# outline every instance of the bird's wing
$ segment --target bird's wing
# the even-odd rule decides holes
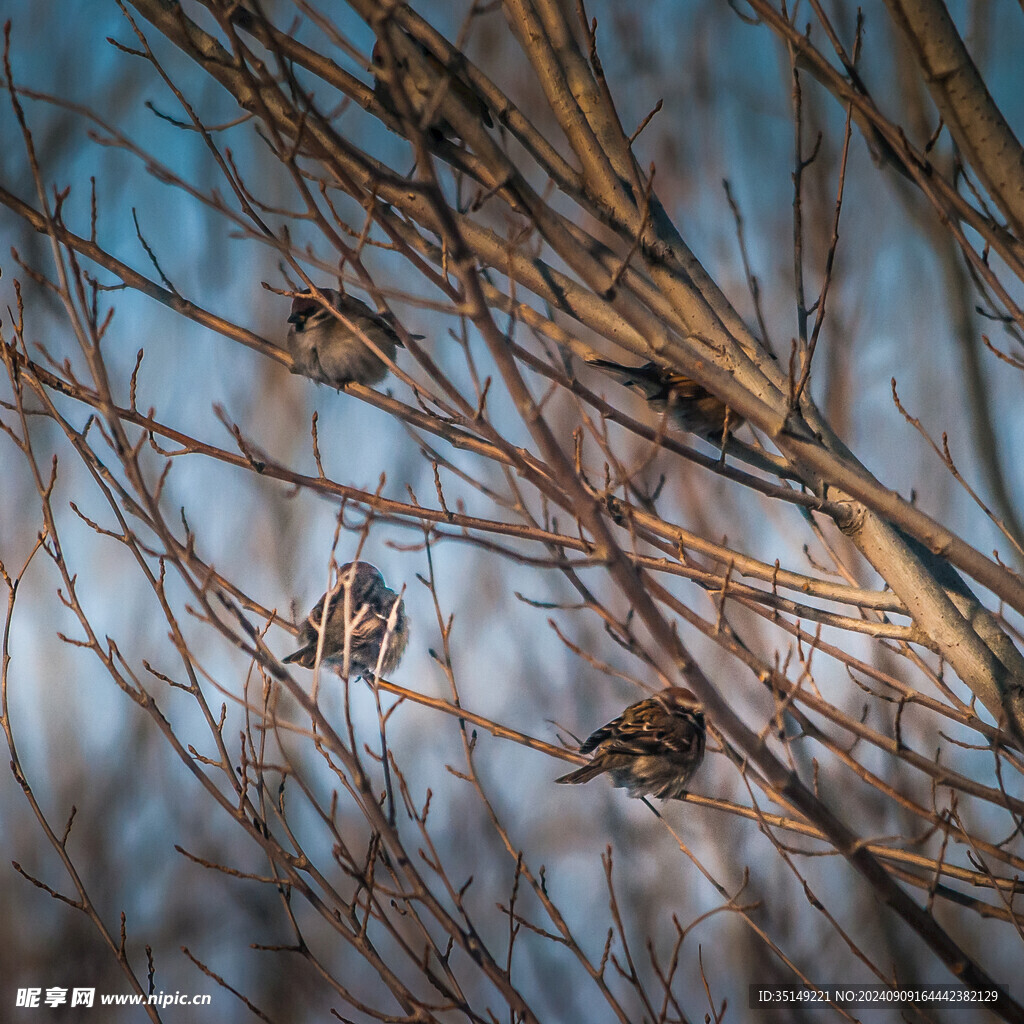
[[[667,373],[664,378],[664,384],[667,390],[676,396],[680,402],[697,401],[710,397],[708,390],[692,379],[682,374],[674,373]]]
[[[322,623],[324,606],[325,601],[328,595],[326,594],[322,596],[309,613],[306,619],[306,626],[312,629],[314,638],[319,631]],[[332,596],[332,611],[334,604],[334,599]]]
[[[660,702],[653,698],[649,698],[630,707],[621,715],[590,735],[581,747],[580,752],[586,754],[600,747],[604,752],[640,755],[651,752],[652,747],[657,747],[666,729],[667,714]]]

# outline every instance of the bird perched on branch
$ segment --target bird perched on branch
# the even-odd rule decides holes
[[[382,382],[388,371],[388,366],[380,356],[369,348],[364,339],[369,339],[385,357],[393,361],[397,347],[402,344],[389,317],[375,312],[362,301],[331,288],[318,289],[345,320],[340,319],[320,302],[312,292],[301,293],[293,299],[288,324],[287,347],[294,360],[293,371],[337,388],[346,383],[354,382],[369,386]]]
[[[672,687],[627,707],[623,714],[590,735],[580,748],[580,754],[594,754],[589,763],[554,781],[565,784],[581,784],[607,772],[615,787],[626,788],[633,798],[653,796],[666,800],[679,798],[685,791],[686,784],[702,762],[705,753],[706,731],[703,712],[693,693],[686,688]]]
[[[384,109],[397,118],[401,116],[400,108],[396,102],[392,78],[396,76],[400,81],[415,116],[421,119],[429,106],[432,110],[430,130],[443,138],[457,137],[457,133],[446,119],[438,113],[447,98],[454,99],[489,127],[493,127],[493,121],[486,105],[473,89],[440,61],[419,41],[411,40],[421,60],[411,60],[396,53],[393,69],[389,69],[382,43],[378,40],[375,44],[372,53],[375,81],[374,94]]]
[[[380,571],[370,563],[361,561],[342,565],[337,584],[320,599],[308,615],[299,632],[300,648],[282,660],[287,664],[298,664],[305,668],[314,668],[316,659],[325,603],[329,601],[320,663],[343,672],[347,637],[350,676],[371,676],[379,670],[383,675],[392,672],[399,664],[409,640],[409,624],[402,599],[387,587]]]
[[[587,358],[587,363],[607,372],[621,383],[642,396],[653,410],[660,414],[669,408],[672,418],[679,428],[713,441],[720,441],[727,424],[730,432],[742,425],[744,419],[728,409],[726,404],[698,383],[690,378],[650,362],[634,367],[603,359]]]

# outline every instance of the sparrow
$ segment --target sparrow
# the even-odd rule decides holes
[[[621,383],[642,396],[653,410],[660,414],[668,407],[677,427],[713,441],[721,441],[727,419],[730,433],[745,422],[722,401],[692,379],[651,362],[633,367],[598,358],[587,358],[586,362],[607,372]]]
[[[631,798],[654,796],[663,800],[680,798],[685,792],[686,784],[702,762],[705,753],[706,731],[703,713],[693,693],[686,688],[672,687],[629,706],[619,717],[592,733],[580,748],[580,754],[594,754],[589,763],[555,780],[564,784],[582,784],[603,773],[609,773],[613,786],[627,789]]]
[[[390,361],[394,359],[396,348],[402,344],[389,317],[375,312],[360,300],[323,286],[320,291],[349,323],[341,321],[309,291],[293,298],[288,324],[287,347],[294,360],[293,372],[338,388],[351,381],[370,386],[382,382],[388,371],[388,365],[361,340],[365,334]]]
[[[389,79],[391,74],[400,78],[413,111],[421,119],[428,106],[436,102],[430,129],[437,137],[452,138],[458,135],[448,121],[437,113],[449,99],[454,99],[474,114],[488,127],[493,127],[493,121],[486,105],[473,89],[440,61],[419,40],[411,40],[422,60],[414,62],[396,53],[394,68],[389,74],[382,44],[378,39],[373,48],[372,58],[375,80],[374,94],[383,108],[395,117],[401,117]],[[441,88],[442,81],[447,81],[447,85]]]
[[[380,571],[370,563],[361,561],[341,566],[337,584],[321,598],[309,613],[299,632],[300,648],[283,659],[284,663],[314,668],[325,602],[329,602],[320,663],[343,672],[347,633],[349,646],[349,675],[371,677],[377,670],[380,658],[380,673],[389,674],[398,666],[409,640],[409,624],[402,599],[387,587]],[[388,624],[397,602],[392,632],[388,637]],[[346,590],[349,596],[348,619],[346,623]],[[382,659],[379,654],[386,637],[387,645]]]

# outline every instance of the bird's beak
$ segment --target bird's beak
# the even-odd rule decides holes
[[[305,314],[297,312],[289,316],[287,320],[288,324],[297,324],[305,319]]]

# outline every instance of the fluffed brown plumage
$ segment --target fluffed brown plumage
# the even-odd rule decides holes
[[[714,441],[721,441],[727,419],[730,433],[745,422],[722,401],[697,382],[686,376],[666,369],[651,361],[638,366],[629,366],[598,358],[587,358],[587,363],[608,373],[620,383],[641,395],[655,412],[662,414],[668,407],[672,419],[680,429]]]
[[[590,763],[555,780],[564,784],[581,784],[607,772],[614,786],[628,789],[630,797],[654,796],[664,800],[679,798],[685,791],[686,785],[703,760],[706,741],[704,715],[693,693],[686,688],[672,687],[629,706],[619,717],[592,733],[579,749],[581,754],[593,754]]]
[[[393,361],[397,347],[403,345],[387,315],[377,313],[359,299],[343,294],[332,288],[324,287],[318,290],[345,319],[346,323],[327,308],[310,292],[299,294],[293,300],[288,322],[287,347],[293,358],[293,372],[337,388],[351,381],[369,386],[382,382],[388,371],[388,364],[365,343],[364,337],[369,339],[387,359]]]
[[[380,571],[369,562],[355,562],[340,567],[338,584],[320,599],[308,615],[299,632],[300,648],[283,659],[284,663],[314,668],[325,603],[330,597],[321,655],[321,663],[340,672],[344,670],[345,646],[348,638],[350,676],[368,675],[377,672],[379,660],[381,674],[391,673],[399,663],[409,640],[409,624],[403,600],[387,586]],[[390,637],[387,628],[397,602],[397,608]],[[346,587],[349,593],[348,618],[346,622]],[[386,637],[387,645],[381,659],[381,649]]]

